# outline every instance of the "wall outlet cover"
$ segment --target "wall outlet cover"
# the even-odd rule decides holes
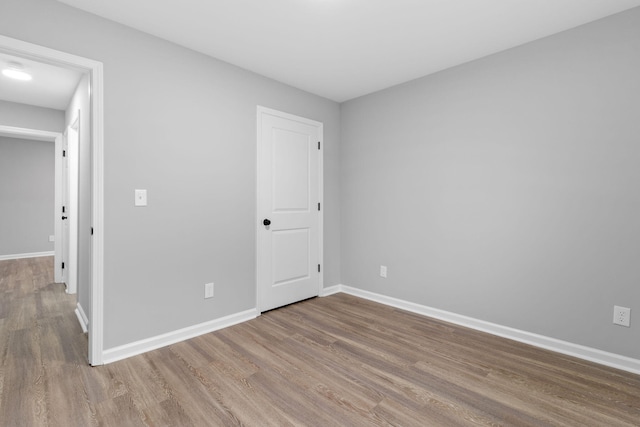
[[[145,189],[135,189],[135,206],[147,206],[147,190]]]
[[[618,306],[614,306],[613,323],[621,326],[630,327],[630,308]]]
[[[380,276],[383,278],[387,278],[387,266],[380,265]]]

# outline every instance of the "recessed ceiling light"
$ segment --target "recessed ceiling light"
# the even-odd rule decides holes
[[[24,81],[28,81],[32,80],[31,74],[27,73],[22,65],[16,62],[12,62],[6,65],[8,66],[2,70],[2,74],[7,77],[18,80]]]

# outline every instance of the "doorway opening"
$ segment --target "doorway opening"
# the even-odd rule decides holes
[[[88,136],[88,190],[85,196],[80,193],[79,198],[85,197],[85,201],[89,207],[89,219],[86,225],[87,229],[79,230],[79,234],[85,233],[87,237],[88,256],[85,261],[88,273],[86,287],[89,299],[86,316],[88,326],[88,360],[91,365],[103,365],[103,255],[104,249],[103,162],[103,66],[100,62],[4,36],[0,36],[0,53],[69,69],[78,70],[87,76],[88,82],[89,111],[87,116],[88,124],[86,131]],[[56,230],[61,232],[62,223],[56,222]],[[56,174],[56,179],[61,179],[61,174]]]

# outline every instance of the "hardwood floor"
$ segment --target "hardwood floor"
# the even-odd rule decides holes
[[[106,366],[91,368],[86,363],[87,341],[74,315],[75,298],[65,294],[61,284],[52,283],[53,265],[51,258],[0,261],[0,426],[219,426],[236,425],[261,426],[363,426],[374,425],[421,426],[494,425],[527,426],[531,425],[620,426],[640,426],[640,376],[597,365],[341,294],[307,301],[263,314],[258,319]]]

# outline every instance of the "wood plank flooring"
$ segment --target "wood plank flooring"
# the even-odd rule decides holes
[[[91,368],[86,363],[87,341],[74,315],[75,298],[64,293],[63,285],[52,283],[53,263],[51,258],[0,261],[0,426],[300,426],[465,426],[469,425],[542,426],[640,426],[640,376],[586,362],[341,294],[307,301],[263,314],[258,319],[109,365]]]

